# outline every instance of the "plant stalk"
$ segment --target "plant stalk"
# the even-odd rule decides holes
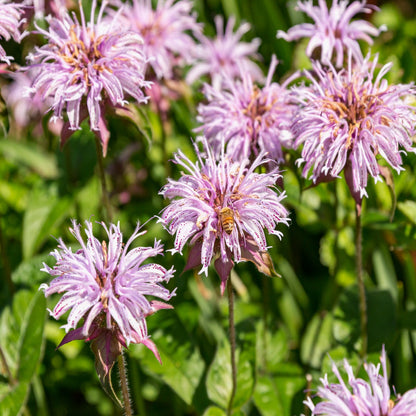
[[[361,337],[362,343],[360,353],[361,358],[365,358],[367,353],[368,341],[367,327],[368,325],[367,309],[366,300],[365,288],[363,276],[362,253],[362,231],[361,214],[356,205],[356,269],[359,292],[360,317],[361,333]]]
[[[231,278],[229,278],[227,284],[227,289],[229,308],[229,335],[230,345],[231,359],[232,381],[232,388],[227,410],[227,416],[230,416],[232,413],[234,398],[236,393],[237,385],[237,371],[235,354],[236,350],[235,328],[234,317],[234,297],[232,285]]]
[[[106,178],[105,175],[103,158],[101,145],[98,138],[96,136],[95,140],[96,146],[97,162],[99,171],[99,175],[101,183],[103,204],[106,212],[106,218],[110,223],[112,220],[112,210],[109,198],[109,194],[107,188]]]
[[[118,356],[118,366],[120,381],[120,385],[122,393],[122,398],[125,414],[125,416],[133,416],[131,401],[130,399],[128,382],[127,371],[126,365],[123,353]]]

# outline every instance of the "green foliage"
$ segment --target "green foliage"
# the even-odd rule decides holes
[[[120,411],[102,390],[94,368],[94,356],[87,343],[76,340],[56,350],[64,335],[64,316],[58,323],[49,318],[45,327],[46,307],[53,309],[59,295],[46,299],[38,286],[51,277],[40,270],[44,262],[51,266],[56,262],[48,253],[55,249],[59,236],[70,245],[75,243],[69,231],[70,219],[101,221],[105,213],[93,134],[86,120],[61,150],[58,137],[48,129],[47,115],[36,129],[31,126],[20,131],[13,125],[12,112],[1,100],[0,105],[0,384],[0,415],[120,415]],[[232,278],[235,295],[237,386],[232,412],[233,416],[290,416],[303,414],[306,392],[314,392],[325,373],[335,382],[330,366],[347,358],[358,373],[362,361],[359,355],[361,343],[359,302],[355,260],[356,253],[354,204],[343,177],[331,183],[314,184],[303,178],[295,162],[300,154],[291,149],[282,172],[291,222],[281,242],[273,236],[269,237],[270,254],[280,278],[261,277],[253,264],[241,263],[233,269]],[[188,247],[183,255],[166,253],[159,261],[166,267],[174,266],[176,272],[168,289],[178,288],[172,302],[174,310],[162,310],[147,318],[149,333],[161,356],[162,366],[144,345],[130,345],[126,352],[134,413],[143,416],[226,416],[232,388],[227,299],[219,294],[220,279],[211,267],[208,277],[198,275],[198,271],[184,271]],[[369,184],[369,196],[363,204],[363,262],[368,322],[368,361],[377,362],[383,344],[389,352],[391,383],[399,394],[416,386],[416,156],[409,154],[403,157],[405,171],[392,174],[392,186],[384,183]],[[181,168],[169,161],[178,148],[194,160],[191,138],[195,137],[196,107],[203,98],[199,90],[190,89],[169,104],[168,120],[165,124],[150,105],[129,105],[108,117],[111,136],[104,164],[115,221],[120,221],[124,235],[128,236],[139,220],[148,231],[141,241],[142,245],[152,245],[155,238],[162,240],[167,251],[173,247],[173,240],[155,219],[166,204],[158,193],[169,177],[179,178]],[[303,17],[294,11],[295,1],[195,0],[195,8],[209,35],[214,33],[214,15],[236,16],[237,24],[247,20],[253,26],[243,39],[261,38],[261,66],[266,70],[273,53],[280,59],[274,79],[281,81],[295,68],[311,65],[304,52],[305,42],[289,43],[276,38],[276,31],[301,21]],[[376,40],[371,51],[380,53],[379,63],[394,62],[388,82],[409,82],[414,80],[416,56],[415,8],[411,1],[397,2],[381,2],[381,10],[370,17],[376,25],[387,24],[389,30]],[[10,82],[6,75],[0,74],[0,85]],[[112,379],[114,388],[118,390],[116,374]]]

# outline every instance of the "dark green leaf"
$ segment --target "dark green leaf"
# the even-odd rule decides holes
[[[20,382],[25,381],[30,382],[35,372],[41,357],[43,341],[43,331],[45,322],[46,310],[46,301],[43,292],[38,291],[33,298],[27,308],[22,326],[18,349],[19,355],[17,378]]]
[[[224,340],[218,348],[214,359],[209,369],[206,382],[208,397],[215,403],[225,409],[228,407],[231,396],[232,388],[231,363],[230,348],[229,342]],[[237,409],[250,399],[254,386],[253,367],[248,356],[249,352],[237,348],[236,354],[237,374],[237,388],[233,403],[233,409]]]
[[[164,311],[160,311],[156,314],[148,318],[149,326],[149,332],[152,333],[152,341],[156,343],[162,362],[161,366],[151,351],[142,345],[135,346],[131,349],[132,354],[140,358],[141,367],[148,373],[158,377],[166,383],[188,404],[192,403],[197,388],[203,373],[205,366],[196,344],[192,342],[192,338],[190,334],[186,332],[185,327],[174,310],[168,310]],[[152,330],[153,325],[155,329],[154,333]]]

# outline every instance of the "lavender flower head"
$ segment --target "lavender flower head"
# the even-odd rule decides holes
[[[310,397],[304,403],[312,410],[312,416],[324,415],[327,416],[338,416],[342,415],[349,416],[357,415],[368,416],[416,416],[416,389],[409,390],[402,396],[398,396],[397,400],[391,399],[386,366],[386,353],[383,345],[380,362],[377,366],[371,363],[363,365],[369,377],[369,382],[354,376],[352,366],[344,359],[344,367],[348,376],[348,386],[344,381],[336,365],[333,363],[332,370],[339,381],[339,384],[329,384],[327,375],[321,379],[322,386],[318,387],[317,396],[324,400],[315,405]],[[380,363],[383,373],[381,376],[380,372]]]
[[[257,50],[261,41],[257,38],[248,43],[240,41],[243,35],[251,29],[248,23],[241,24],[234,33],[233,30],[235,23],[235,17],[231,16],[228,21],[224,31],[223,26],[224,24],[222,16],[216,16],[215,21],[217,36],[213,39],[200,35],[196,34],[201,44],[194,51],[196,62],[187,74],[186,80],[190,85],[204,75],[209,75],[214,88],[220,89],[222,85],[224,77],[236,78],[240,76],[240,67],[243,67],[255,81],[263,81],[264,77],[262,72],[258,65],[253,62],[251,58],[258,58]]]
[[[205,153],[201,152],[195,144],[198,162],[193,163],[179,150],[173,160],[187,171],[178,181],[170,179],[160,193],[166,198],[171,200],[170,204],[162,211],[161,220],[171,234],[176,234],[173,252],[182,253],[185,243],[190,240],[191,249],[185,270],[202,265],[200,272],[207,274],[208,268],[213,258],[216,258],[214,265],[221,279],[221,292],[223,293],[234,262],[252,261],[260,271],[271,276],[276,274],[270,257],[267,251],[268,247],[263,229],[281,238],[282,233],[274,228],[280,223],[289,224],[288,212],[281,203],[286,193],[278,193],[274,186],[279,175],[276,171],[262,174],[256,173],[255,169],[268,161],[262,152],[251,165],[248,159],[238,162],[234,162],[223,154],[220,160],[216,160],[205,139],[202,139]]]
[[[122,12],[123,24],[125,23],[129,29],[137,32],[143,38],[143,42],[144,53],[147,58],[151,58],[148,62],[158,79],[165,78],[170,80],[173,76],[173,68],[190,62],[192,57],[192,52],[196,46],[195,41],[191,35],[193,33],[201,33],[201,26],[196,21],[196,15],[192,11],[193,3],[189,0],[158,0],[157,5],[154,11],[151,0],[133,0],[133,6],[126,5]]]
[[[331,66],[326,70],[318,63],[314,63],[313,69],[317,79],[312,74],[306,73],[312,82],[310,87],[299,88],[298,97],[300,108],[294,120],[293,129],[296,147],[303,145],[301,157],[297,164],[305,163],[302,174],[306,177],[311,168],[314,183],[335,178],[344,170],[346,180],[352,194],[357,201],[368,195],[366,190],[368,175],[372,176],[376,182],[381,179],[380,175],[385,168],[379,165],[378,160],[381,156],[398,174],[403,170],[400,145],[406,151],[415,152],[411,137],[415,133],[416,117],[414,108],[402,98],[408,98],[415,93],[414,85],[389,85],[384,76],[391,68],[391,63],[386,65],[375,75],[378,58],[377,54],[372,62],[368,55],[361,65],[353,64],[350,58],[348,68],[338,72]]]
[[[45,99],[53,97],[51,108],[54,113],[54,118],[62,118],[65,107],[68,120],[60,138],[63,142],[69,137],[72,131],[80,128],[80,122],[89,115],[91,128],[100,136],[104,155],[106,154],[109,135],[103,113],[106,105],[121,106],[126,103],[125,94],[130,95],[140,103],[148,101],[141,88],[151,85],[143,78],[146,60],[142,51],[142,39],[138,34],[130,31],[122,31],[116,16],[110,21],[103,18],[106,1],[102,3],[96,23],[94,19],[97,0],[93,0],[90,22],[86,23],[82,7],[80,8],[81,22],[73,15],[67,13],[61,18],[48,16],[49,29],[45,30],[36,25],[37,31],[47,39],[48,43],[36,49],[27,57],[32,64],[27,68],[39,68],[38,76],[34,79],[31,91],[33,93],[40,91]]]
[[[281,85],[272,81],[272,77],[278,62],[275,56],[273,56],[265,86],[261,88],[254,84],[249,74],[241,70],[241,81],[225,78],[223,90],[218,90],[207,84],[205,86],[205,94],[209,103],[199,105],[197,120],[203,125],[195,130],[202,131],[217,155],[221,153],[224,139],[227,145],[226,154],[233,160],[253,159],[262,152],[275,161],[280,162],[284,161],[282,147],[292,147],[292,138],[291,127],[295,105],[290,103],[291,95],[286,85],[292,80],[289,79]]]
[[[371,45],[373,44],[372,36],[376,37],[386,28],[383,26],[378,29],[368,22],[364,20],[360,20],[350,21],[357,13],[371,13],[376,7],[372,5],[366,5],[366,0],[353,1],[350,5],[348,0],[334,0],[329,11],[325,0],[319,0],[319,6],[313,6],[313,0],[307,0],[304,2],[298,0],[297,7],[313,19],[314,23],[305,23],[297,25],[289,29],[287,33],[280,30],[276,33],[278,38],[283,38],[288,41],[291,41],[306,37],[310,39],[306,51],[307,55],[311,57],[315,49],[319,47],[321,50],[321,62],[324,64],[331,62],[331,58],[336,54],[336,67],[342,67],[344,62],[345,52],[351,52],[354,59],[358,62],[362,61],[363,57],[358,40],[362,40]]]
[[[163,253],[163,246],[158,240],[153,247],[137,247],[129,250],[134,240],[145,233],[138,225],[125,245],[119,224],[101,224],[108,237],[108,241],[101,242],[94,236],[91,222],[85,221],[85,231],[87,242],[82,238],[80,225],[73,221],[71,232],[81,246],[75,253],[59,238],[58,247],[51,255],[57,260],[55,266],[51,268],[45,264],[42,270],[54,277],[50,284],[42,284],[40,287],[47,297],[57,292],[64,294],[50,313],[55,319],[59,319],[62,315],[69,311],[68,321],[63,327],[67,333],[59,346],[76,339],[96,340],[105,345],[104,356],[104,364],[109,368],[113,358],[112,351],[119,350],[118,346],[126,347],[131,343],[141,343],[148,347],[155,355],[160,360],[155,344],[149,339],[145,318],[160,309],[172,307],[162,302],[148,300],[147,296],[157,297],[167,302],[175,292],[170,293],[161,283],[166,283],[173,275],[174,269],[167,270],[160,265],[153,263],[142,264],[146,259]],[[78,326],[82,319],[82,325]]]
[[[24,6],[16,3],[12,3],[7,0],[0,0],[0,40],[4,39],[8,42],[12,37],[15,42],[20,42],[22,38],[27,34],[25,33],[21,33],[19,27],[19,26],[26,21],[22,17]],[[10,61],[14,57],[7,56],[5,51],[0,44],[0,62],[5,62],[10,66]]]

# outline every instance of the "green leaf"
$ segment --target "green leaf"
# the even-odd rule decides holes
[[[394,299],[397,301],[398,297],[397,279],[394,267],[391,256],[391,254],[385,245],[380,245],[375,248],[372,256],[373,260],[375,275],[378,285],[378,288],[388,290]]]
[[[368,352],[380,351],[383,343],[388,347],[393,342],[396,329],[397,329],[397,315],[395,303],[390,292],[386,290],[373,289],[366,291],[368,325]],[[338,304],[334,312],[334,316],[333,333],[336,340],[340,343],[348,346],[352,349],[360,336],[360,313],[358,291],[357,287],[355,286],[344,291],[340,297]]]
[[[203,416],[226,416],[226,412],[222,409],[218,407],[214,406],[210,406],[203,414]]]
[[[152,340],[156,345],[162,361],[162,366],[157,360],[151,351],[142,345],[131,347],[131,353],[140,359],[140,364],[144,371],[163,380],[167,384],[189,405],[193,403],[194,397],[204,371],[205,365],[198,348],[192,339],[191,334],[187,333],[184,325],[180,320],[175,310],[160,311],[147,319],[150,333],[152,334]]]
[[[399,202],[397,206],[399,211],[401,211],[408,219],[408,220],[414,224],[416,224],[416,201],[411,200],[407,200],[403,202]]]
[[[29,259],[39,248],[47,238],[51,237],[52,230],[67,216],[69,210],[72,205],[72,200],[69,198],[60,198],[53,189],[42,189],[40,190],[35,190],[31,193],[30,200],[30,204],[25,213],[23,221],[23,255],[24,259]]]
[[[46,179],[56,179],[59,173],[56,161],[55,155],[44,152],[37,146],[27,142],[19,142],[9,139],[7,140],[0,140],[0,153],[9,159],[13,160],[19,165],[25,165],[36,172],[42,177]]]
[[[256,340],[256,363],[258,368],[267,370],[272,372],[278,368],[280,363],[286,359],[288,352],[288,338],[286,333],[283,329],[273,333],[265,327],[262,321],[257,325]]]
[[[303,339],[301,343],[301,359],[303,363],[315,368],[320,368],[323,356],[330,349],[333,337],[332,336],[333,317],[331,313],[320,313],[313,316],[308,325]]]
[[[19,285],[34,286],[38,288],[40,284],[50,279],[49,275],[43,271],[41,271],[44,262],[50,266],[51,266],[55,263],[55,259],[49,254],[41,254],[19,264],[12,274],[12,279],[14,283]]]
[[[232,389],[232,377],[230,347],[228,341],[224,340],[218,347],[216,354],[208,372],[206,383],[208,397],[215,403],[225,409],[227,408],[231,397]],[[237,348],[236,353],[237,377],[237,388],[233,403],[233,409],[237,409],[249,400],[252,394],[254,386],[253,364],[250,362],[249,351]]]
[[[29,382],[24,382],[13,386],[8,390],[6,394],[0,396],[0,414],[3,416],[13,416],[20,415],[26,402],[27,397],[29,390]]]
[[[257,378],[255,392],[253,397],[256,407],[263,416],[273,416],[277,415],[286,416],[290,416],[301,413],[303,409],[302,401],[304,400],[304,392],[306,381],[302,368],[295,363],[281,363],[277,366],[274,374],[261,376]]]
[[[30,382],[36,370],[41,356],[43,341],[43,333],[46,313],[46,301],[43,293],[38,291],[33,298],[26,311],[24,320],[22,325],[18,351],[19,351],[19,355],[17,377],[19,381],[26,381]]]

